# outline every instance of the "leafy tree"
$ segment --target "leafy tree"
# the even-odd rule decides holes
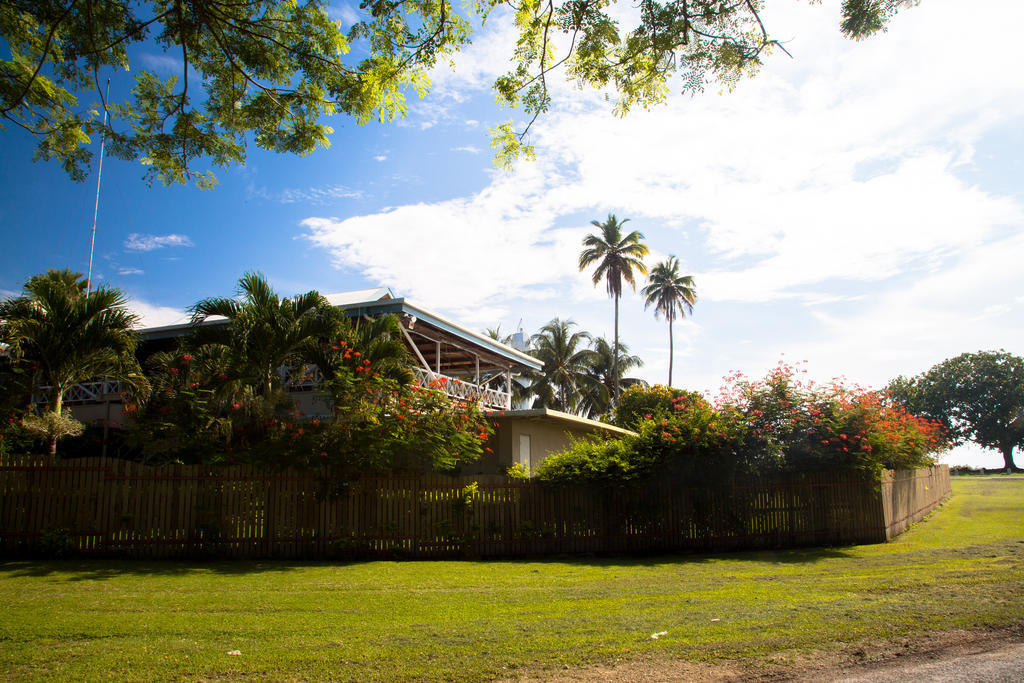
[[[589,417],[594,418],[609,412],[616,378],[623,388],[628,389],[635,386],[645,386],[643,379],[621,376],[644,365],[640,356],[629,354],[628,346],[624,343],[620,344],[617,364],[613,356],[612,345],[602,337],[598,337],[593,340],[591,347],[593,353],[592,362],[587,373],[595,380],[588,389],[581,406]],[[616,368],[619,375],[615,376]]]
[[[121,380],[127,389],[142,393],[148,391],[148,384],[142,374],[134,355],[137,341],[132,329],[138,318],[127,310],[125,297],[118,289],[102,287],[87,293],[87,284],[80,273],[51,269],[46,274],[33,276],[24,287],[24,295],[0,302],[0,340],[9,345],[11,354],[18,364],[29,369],[32,375],[32,386],[37,390],[44,389],[47,397],[47,412],[53,415],[39,423],[40,428],[53,427],[47,430],[48,455],[55,458],[57,441],[61,435],[73,432],[62,415],[64,395],[75,384],[107,376]]]
[[[555,318],[545,325],[531,339],[532,348],[531,353],[544,364],[529,388],[535,397],[534,407],[547,407],[566,412],[575,412],[588,392],[596,388],[598,383],[589,372],[594,360],[594,352],[587,347],[592,337],[585,331],[572,332],[572,328],[576,325],[573,321]]]
[[[983,447],[1000,451],[1003,456],[1005,468],[1014,468],[1013,449],[1024,447],[1024,359],[1001,350],[966,353],[938,364],[918,377],[910,379],[899,377],[888,385],[891,395],[913,412],[942,422],[958,442],[973,441]]]
[[[674,350],[673,341],[672,325],[677,316],[683,318],[692,312],[697,299],[696,287],[692,276],[679,274],[679,261],[674,255],[670,255],[669,259],[654,266],[649,277],[649,284],[640,291],[646,297],[645,309],[653,304],[655,308],[655,316],[661,315],[669,322],[670,356],[668,386],[672,384]]]
[[[622,227],[629,219],[619,221],[614,214],[610,214],[604,223],[594,220],[591,224],[601,229],[600,235],[589,234],[582,242],[586,248],[579,256],[579,267],[581,271],[596,264],[593,280],[595,286],[605,279],[609,296],[613,298],[615,314],[614,320],[613,373],[613,400],[617,403],[619,396],[618,368],[619,344],[618,326],[619,316],[619,299],[621,295],[623,279],[635,290],[634,270],[642,274],[648,273],[642,259],[649,251],[647,246],[641,242],[643,235],[637,231],[622,236]]]
[[[308,351],[311,340],[333,338],[338,329],[338,319],[334,310],[323,296],[313,291],[290,298],[280,299],[262,274],[249,272],[239,282],[239,298],[215,297],[199,301],[191,309],[197,344],[217,344],[230,350],[230,375],[256,388],[258,394],[268,395],[282,384],[279,369],[284,366],[303,367],[307,360],[302,352]],[[202,325],[213,316],[226,317],[226,324]]]
[[[168,183],[197,182],[206,188],[216,181],[211,173],[194,168],[202,160],[219,167],[244,163],[247,132],[261,148],[302,155],[327,144],[331,128],[319,122],[322,116],[343,113],[361,122],[390,119],[405,112],[405,91],[410,88],[422,95],[429,88],[428,70],[470,42],[472,19],[485,20],[499,2],[474,2],[461,12],[446,0],[368,0],[361,5],[366,17],[343,35],[328,15],[328,4],[318,1],[126,0],[4,0],[0,5],[0,32],[9,57],[0,61],[0,120],[26,130],[38,140],[37,158],[57,160],[75,180],[84,178],[92,155],[86,147],[91,135],[104,131],[114,155],[149,165],[148,177]],[[761,1],[679,0],[641,2],[634,26],[619,26],[605,1],[510,2],[519,34],[510,70],[494,83],[501,103],[522,107],[529,123],[517,132],[510,121],[492,131],[501,164],[532,150],[525,138],[534,120],[551,106],[547,80],[555,69],[564,68],[567,78],[596,89],[615,89],[618,112],[662,102],[673,87],[693,93],[716,81],[730,87],[739,77],[756,72],[764,54],[781,45],[771,37],[760,17]],[[164,79],[136,65],[131,100],[105,103],[99,76],[102,69],[128,70],[133,49],[155,45],[178,63],[178,75]],[[892,14],[916,0],[844,0],[841,31],[858,40],[884,29]],[[358,61],[344,56],[355,43],[366,56]],[[102,104],[113,116],[108,124],[99,123]]]
[[[452,11],[449,2],[367,3],[368,17],[344,35],[328,15],[327,3],[272,0],[225,2],[218,0],[143,0],[134,4],[120,0],[10,0],[0,4],[0,32],[7,44],[10,58],[0,62],[0,117],[38,138],[37,158],[56,159],[75,180],[84,178],[91,155],[84,145],[103,128],[112,154],[124,159],[138,159],[151,168],[147,175],[169,184],[195,181],[207,188],[215,181],[211,173],[194,170],[199,159],[220,167],[244,163],[247,132],[262,149],[304,154],[327,144],[331,128],[320,123],[321,116],[342,112],[363,123],[373,119],[388,120],[405,111],[404,91],[408,86],[422,93],[427,86],[426,74],[438,58],[464,45],[470,36],[467,21]],[[178,62],[179,75],[162,79],[147,69],[137,70],[130,101],[105,103],[113,118],[105,130],[94,106],[79,104],[90,88],[102,102],[99,72],[103,69],[128,70],[131,48],[152,41]],[[366,40],[370,54],[357,63],[344,58],[353,41]]]

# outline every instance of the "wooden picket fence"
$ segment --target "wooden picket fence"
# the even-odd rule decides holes
[[[424,558],[469,557],[492,558],[581,553],[656,552],[682,550],[710,551],[881,542],[895,536],[950,494],[948,467],[888,474],[879,484],[829,472],[738,482],[727,492],[718,493],[657,483],[639,489],[611,491],[547,487],[496,476],[455,477],[436,474],[360,478],[354,481],[332,478],[327,472],[275,471],[244,465],[224,467],[170,465],[155,467],[119,460],[98,458],[62,461],[48,466],[28,457],[0,457],[0,554],[7,556],[68,553],[83,556],[157,558],[196,557],[227,558],[354,558],[389,557]]]

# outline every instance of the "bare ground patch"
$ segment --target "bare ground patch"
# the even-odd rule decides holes
[[[644,657],[606,665],[536,671],[512,680],[521,681],[620,681],[635,682],[678,681],[833,681],[863,677],[869,678],[915,668],[923,664],[1001,650],[1011,645],[1024,643],[1024,621],[1009,627],[971,630],[960,629],[925,633],[915,636],[851,644],[838,649],[813,652],[779,652],[752,663],[731,660],[693,661],[660,657]]]

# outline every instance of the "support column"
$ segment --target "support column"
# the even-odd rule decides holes
[[[505,410],[511,410],[512,406],[512,381],[511,366],[506,368],[505,376],[506,380],[506,384],[508,392],[505,399]]]

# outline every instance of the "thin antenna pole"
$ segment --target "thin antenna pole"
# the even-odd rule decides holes
[[[100,188],[105,142],[105,132],[107,121],[107,101],[109,97],[109,91],[110,79],[108,76],[106,87],[106,92],[104,98],[104,107],[103,128],[101,132],[101,141],[94,212],[94,219],[92,224],[89,263],[87,278],[87,295],[91,290],[91,278],[98,212],[98,208]]]

